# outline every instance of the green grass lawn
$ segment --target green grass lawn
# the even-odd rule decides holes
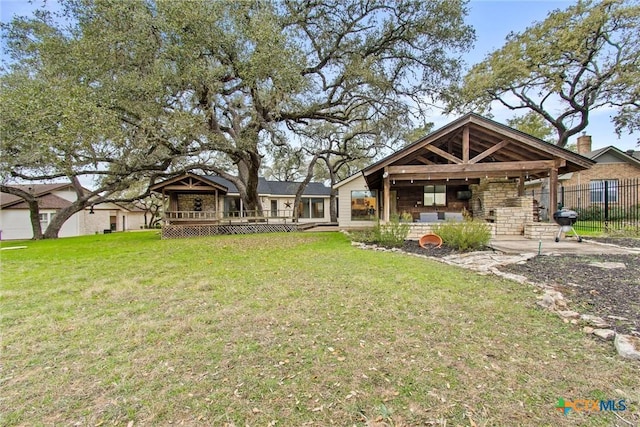
[[[154,231],[90,236],[38,242],[3,242],[3,246],[25,245],[29,248],[2,251],[0,425],[132,425],[339,426],[494,425],[515,426],[625,425],[619,417],[632,423],[639,422],[640,364],[619,359],[611,343],[599,342],[537,307],[534,288],[403,254],[358,250],[340,233],[248,235],[162,241]],[[629,409],[620,413],[562,413],[554,409],[558,399],[625,399]]]

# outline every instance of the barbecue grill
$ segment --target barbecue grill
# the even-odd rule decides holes
[[[575,211],[567,209],[562,209],[553,213],[553,217],[554,221],[560,226],[554,242],[559,242],[562,232],[567,233],[571,230],[579,243],[583,240],[581,238],[574,229],[572,225],[576,223],[578,215]]]

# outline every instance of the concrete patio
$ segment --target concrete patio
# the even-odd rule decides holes
[[[582,242],[577,242],[575,238],[569,238],[556,242],[552,239],[529,239],[519,236],[494,236],[490,242],[490,246],[496,251],[508,254],[512,254],[533,253],[545,255],[563,254],[568,255],[613,254],[636,254],[640,257],[640,249],[623,247],[592,241],[585,237]]]

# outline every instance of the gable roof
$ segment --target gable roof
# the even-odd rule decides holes
[[[38,203],[39,209],[62,209],[69,206],[73,203],[69,201],[53,194],[45,194],[45,195],[38,197]],[[27,202],[20,198],[18,202],[11,205],[9,208],[14,209],[29,209],[29,206]],[[7,208],[3,206],[3,210]]]
[[[362,171],[359,171],[334,184],[333,188],[338,188],[360,177],[362,177]]]
[[[285,181],[275,181],[267,180],[263,177],[259,177],[258,186],[258,194],[262,195],[281,196],[295,196],[297,189],[301,182]],[[329,196],[331,189],[323,184],[316,182],[309,182],[303,192],[303,196]],[[237,187],[231,181],[216,175],[209,175],[203,177],[213,182],[226,187],[229,194],[239,194]]]
[[[228,186],[216,181],[208,179],[208,177],[199,175],[189,172],[186,173],[155,184],[150,187],[151,191],[161,192],[166,189],[180,191],[188,190],[196,192],[210,191],[212,188],[220,191],[223,193],[227,193],[229,189]]]
[[[624,162],[626,162],[638,167],[640,167],[640,152],[630,150],[631,154],[628,152],[624,152],[617,148],[613,146],[609,146],[599,149],[583,154],[586,157],[598,162],[598,159],[604,159],[608,156],[612,156]]]
[[[189,172],[179,176],[166,180],[151,186],[151,191],[162,192],[164,188],[176,191],[209,191],[213,188],[217,189],[225,194],[231,194],[238,195],[239,191],[234,183],[220,176],[214,175],[199,175]],[[294,197],[301,182],[283,181],[270,181],[260,176],[258,183],[258,195],[285,196]],[[303,194],[305,196],[330,196],[331,189],[323,184],[315,182],[309,182],[305,188]]]
[[[30,193],[39,198],[39,207],[46,209],[57,209],[64,208],[72,203],[50,193],[72,187],[71,183],[67,182],[65,183],[43,184],[24,184],[12,185],[10,186]],[[28,204],[21,197],[6,193],[0,193],[0,209],[12,208],[23,209],[28,208]]]
[[[595,162],[590,159],[474,113],[468,113],[383,159],[363,169],[363,174],[370,186],[378,186],[382,178],[383,170],[389,166],[390,173],[406,177],[421,175],[425,177],[430,175],[437,179],[447,177],[476,178],[488,176],[506,176],[515,177],[525,173],[534,178],[545,176],[550,167],[557,168],[560,174],[590,168]]]

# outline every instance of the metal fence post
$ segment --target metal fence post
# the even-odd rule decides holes
[[[603,181],[604,185],[604,225],[605,231],[609,232],[609,187],[607,179]]]

